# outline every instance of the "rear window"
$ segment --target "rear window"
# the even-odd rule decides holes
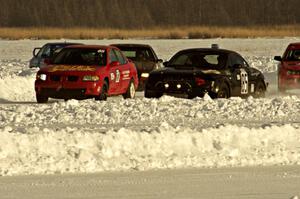
[[[123,51],[124,55],[129,58],[135,58],[136,56],[136,51],[131,51],[127,50],[129,51]]]
[[[131,48],[125,47],[118,47],[123,53],[126,57],[134,61],[154,61],[155,59],[153,54],[151,50],[147,48],[135,47]]]
[[[300,49],[292,49],[294,50],[289,50],[286,55],[284,59],[284,60],[289,61],[300,61]]]
[[[100,49],[90,49],[70,48],[65,48],[56,56],[53,62],[54,64],[71,65],[91,65],[102,66],[106,65],[106,50]]]

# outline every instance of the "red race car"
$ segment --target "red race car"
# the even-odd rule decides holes
[[[289,89],[299,89],[300,87],[300,43],[291,43],[287,48],[283,56],[284,57],[279,56],[275,56],[274,58],[275,60],[280,62],[278,65],[278,89],[280,92],[284,92]]]
[[[137,71],[134,63],[127,59],[118,48],[111,46],[85,45],[75,45],[63,49],[54,59],[50,65],[40,69],[37,74],[35,84],[36,98],[38,103],[46,103],[49,98],[67,99],[81,99],[94,98],[97,100],[106,100],[107,96],[120,95],[122,94],[124,98],[134,98],[138,83]]]

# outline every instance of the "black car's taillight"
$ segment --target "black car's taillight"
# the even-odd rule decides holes
[[[206,83],[204,79],[196,77],[195,79],[196,85],[200,86],[205,84]]]

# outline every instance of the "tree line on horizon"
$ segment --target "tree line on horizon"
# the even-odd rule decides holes
[[[108,0],[7,0],[0,0],[0,27],[79,27],[102,28],[110,28],[127,29],[157,27],[196,26],[249,26],[290,25],[300,24],[300,12],[298,11],[300,4],[300,0]]]

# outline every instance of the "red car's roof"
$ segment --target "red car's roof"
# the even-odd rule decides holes
[[[90,49],[105,49],[116,48],[112,46],[98,45],[73,45],[71,46],[66,47],[69,48],[75,48]]]
[[[296,42],[298,43],[291,43],[290,42],[289,47],[295,48],[299,48],[300,50],[300,42]]]

